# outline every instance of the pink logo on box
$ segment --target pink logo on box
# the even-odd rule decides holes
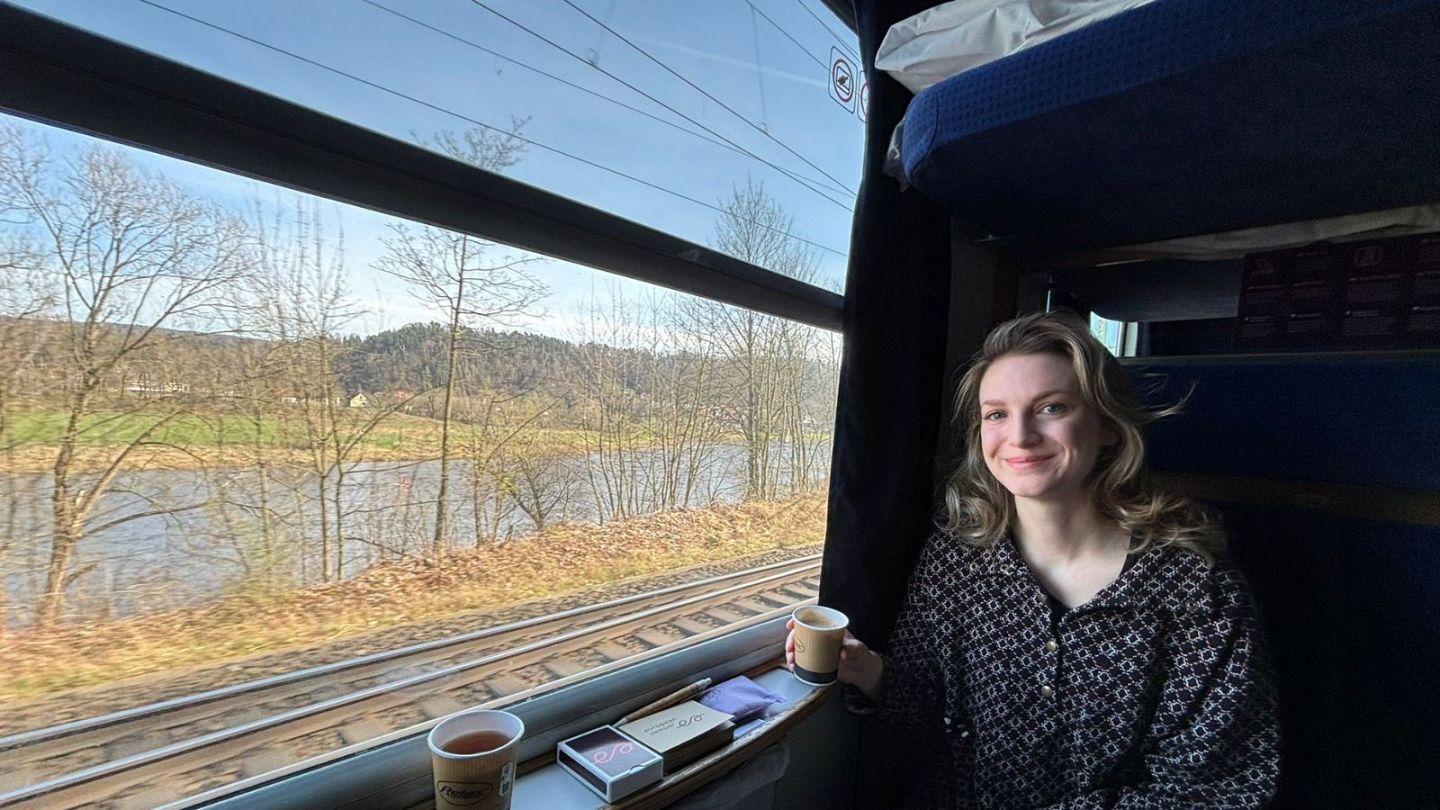
[[[591,757],[593,762],[597,764],[604,764],[613,760],[618,756],[630,753],[634,750],[634,745],[627,742],[621,742],[599,749],[592,753]]]

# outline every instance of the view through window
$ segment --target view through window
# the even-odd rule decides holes
[[[360,749],[464,706],[514,699],[778,614],[816,594],[840,350],[837,334],[628,280],[540,255],[269,186],[21,119],[0,116],[0,673],[0,803],[148,807]],[[667,229],[774,271],[838,290],[839,260],[822,246],[849,227],[849,210],[812,210],[754,162],[738,176],[681,160],[656,173],[706,202]],[[419,136],[412,120],[405,137],[479,167],[533,180],[567,173],[516,128],[436,127]],[[818,5],[739,3],[762,31],[756,49],[799,15],[812,28],[787,47],[829,48]],[[664,209],[617,185],[612,210]],[[833,148],[826,132],[811,132],[803,147]],[[756,93],[773,74],[748,67]],[[617,31],[626,4],[609,4]],[[78,7],[35,3],[49,13]]]
[[[1115,357],[1130,357],[1136,354],[1137,323],[1110,320],[1091,313],[1090,318],[1090,327],[1092,332]]]

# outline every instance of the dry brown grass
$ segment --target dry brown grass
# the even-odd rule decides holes
[[[270,598],[232,597],[201,607],[124,620],[68,624],[46,631],[28,631],[0,643],[0,702],[244,657],[312,646],[380,628],[439,619],[456,613],[563,594],[591,586],[772,550],[822,542],[825,528],[825,496],[819,492],[780,502],[762,502],[653,514],[603,525],[567,524],[487,549],[453,553],[441,561],[410,561],[379,566],[349,582],[305,589]]]

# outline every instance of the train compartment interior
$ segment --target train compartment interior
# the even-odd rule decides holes
[[[1154,0],[911,92],[872,66],[889,27],[933,5],[922,0],[826,0],[838,19],[856,31],[867,78],[866,141],[843,296],[777,274],[277,98],[0,3],[0,109],[378,210],[384,209],[843,334],[824,547],[817,587],[809,559],[801,596],[844,610],[860,638],[888,639],[912,568],[936,515],[936,489],[960,449],[950,416],[954,382],[991,327],[1020,313],[1060,307],[1125,325],[1129,339],[1113,347],[1155,402],[1185,401],[1183,415],[1156,425],[1149,437],[1150,464],[1164,485],[1213,505],[1223,515],[1235,562],[1254,586],[1279,683],[1283,764],[1277,808],[1440,807],[1440,408],[1440,22],[1440,4],[1429,0]],[[908,774],[906,743],[844,706],[837,688],[799,713],[772,741],[696,778],[692,806],[884,808]],[[531,730],[520,756],[539,765],[562,739],[606,723],[702,675],[771,677],[786,621],[781,611],[683,649],[587,677],[516,708]],[[413,807],[432,792],[423,735],[412,734],[315,767],[260,780],[243,794],[214,796],[211,807]],[[532,773],[514,808],[547,807],[546,778]],[[799,707],[809,691],[784,694]]]

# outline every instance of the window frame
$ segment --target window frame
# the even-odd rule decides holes
[[[0,4],[0,111],[406,219],[472,235],[702,297],[840,333],[843,297],[706,247],[245,86],[21,8]]]

